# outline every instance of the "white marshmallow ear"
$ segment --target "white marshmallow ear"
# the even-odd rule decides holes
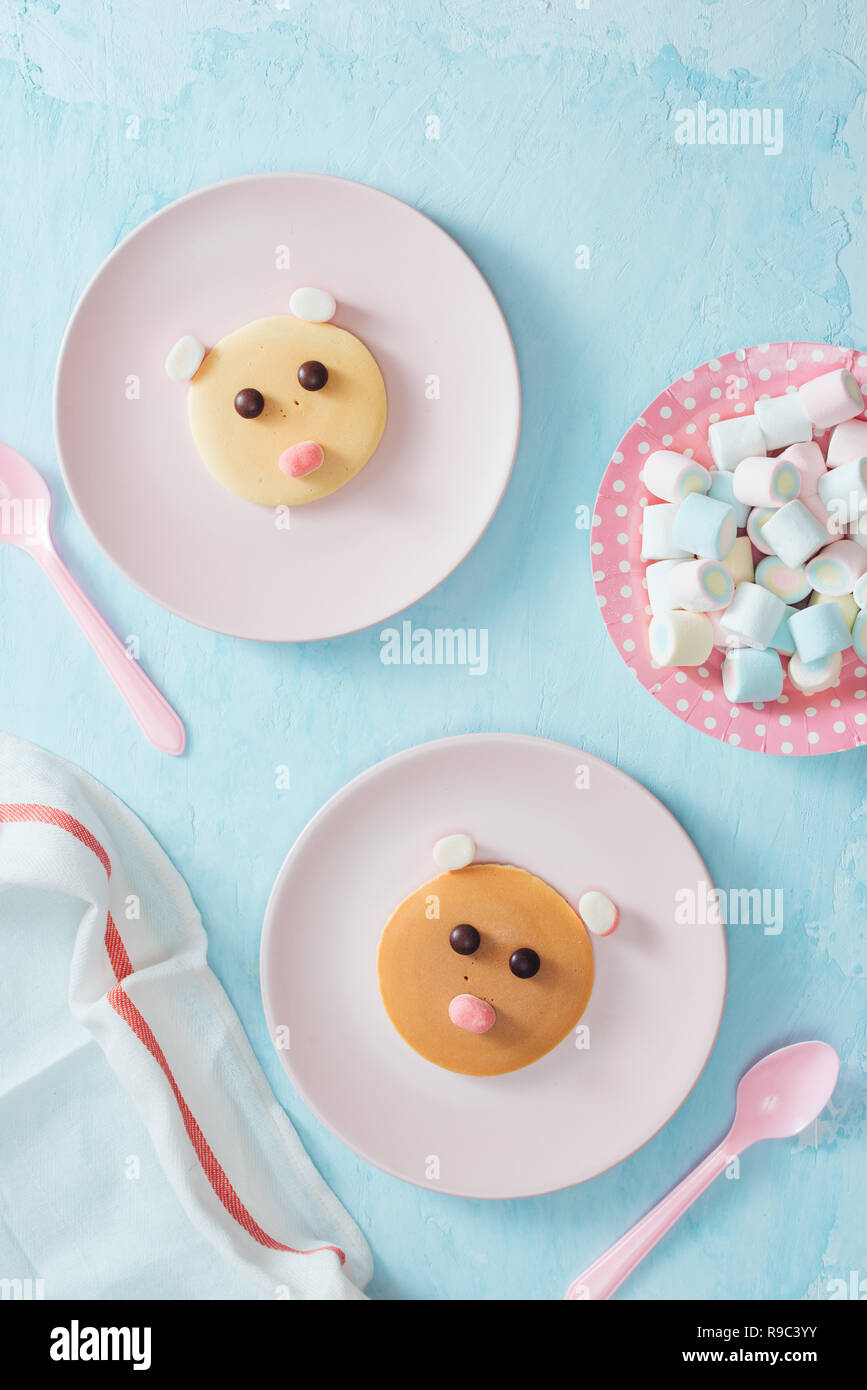
[[[589,931],[598,936],[607,936],[613,933],[619,924],[619,911],[612,899],[599,890],[589,890],[580,897],[578,903],[578,914]]]
[[[434,844],[432,853],[435,862],[439,868],[445,871],[457,870],[467,866],[473,861],[476,851],[475,843],[469,835],[464,833],[456,833],[441,838]]]
[[[173,381],[190,381],[198,370],[206,354],[206,349],[200,341],[190,334],[179,339],[173,346],[165,360],[165,371]]]
[[[322,323],[330,321],[336,311],[337,306],[334,298],[329,292],[316,288],[305,287],[294,290],[289,302],[290,310],[295,317],[309,322]]]

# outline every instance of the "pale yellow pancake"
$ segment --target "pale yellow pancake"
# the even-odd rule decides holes
[[[386,391],[378,365],[364,344],[350,333],[329,323],[311,323],[288,316],[257,320],[224,337],[206,355],[189,388],[189,420],[194,440],[205,464],[220,483],[239,496],[264,505],[298,505],[320,499],[342,487],[361,470],[379,443],[387,417]],[[302,479],[289,478],[278,466],[279,457],[289,446],[312,439],[325,451],[323,465]],[[264,398],[264,411],[254,419],[243,419],[233,407],[236,394],[247,387],[258,390]],[[329,378],[321,390],[305,391],[297,380],[298,367],[309,360],[323,363]]]

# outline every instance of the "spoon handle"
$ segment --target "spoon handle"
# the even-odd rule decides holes
[[[174,755],[183,753],[186,740],[184,725],[178,716],[80,588],[51,545],[47,544],[34,548],[32,552],[89,639],[98,656],[119,690],[148,739],[161,751]]]
[[[626,1278],[702,1192],[721,1174],[735,1155],[727,1137],[698,1166],[569,1286],[566,1300],[607,1300]]]

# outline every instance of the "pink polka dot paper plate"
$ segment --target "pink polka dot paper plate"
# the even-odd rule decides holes
[[[867,382],[867,354],[819,343],[774,343],[740,349],[705,363],[676,381],[650,404],[622,439],[607,468],[597,496],[591,541],[593,576],[601,612],[613,644],[647,690],[686,724],[727,743],[754,751],[790,755],[840,752],[867,743],[867,668],[851,649],[844,654],[839,684],[822,693],[804,697],[787,683],[779,702],[733,706],[724,697],[721,678],[722,652],[714,649],[705,667],[657,669],[651,662],[648,640],[649,615],[640,532],[643,508],[658,500],[647,493],[639,476],[648,452],[669,448],[689,455],[708,468],[713,466],[707,443],[708,426],[716,420],[753,411],[757,398],[778,396],[818,375],[845,366],[864,389]],[[816,430],[814,436],[823,449],[828,441]]]

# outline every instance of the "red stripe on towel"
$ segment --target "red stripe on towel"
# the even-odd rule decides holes
[[[301,1251],[275,1240],[266,1233],[245,1207],[218,1161],[184,1098],[153,1032],[141,1013],[123,989],[121,982],[133,973],[133,966],[112,916],[109,911],[105,931],[105,943],[110,962],[118,982],[107,994],[109,1004],[127,1024],[160,1067],[173,1093],[187,1134],[211,1187],[226,1210],[256,1242],[269,1249],[297,1254],[309,1254],[332,1251],[344,1265],[346,1257],[343,1251],[332,1244]],[[0,804],[0,823],[38,823],[52,825],[66,830],[94,853],[110,879],[111,863],[105,849],[86,827],[74,817],[56,808],[37,804]]]
[[[211,1186],[225,1208],[253,1239],[267,1248],[295,1253],[316,1253],[312,1251],[300,1252],[271,1238],[254,1219],[241,1201],[221,1167],[184,1099],[166,1059],[150,1027],[119,982],[108,994],[109,1003],[126,1022],[161,1068],[174,1094],[188,1136]],[[332,1245],[318,1248],[330,1250],[344,1260],[343,1252]]]
[[[123,942],[110,912],[107,916],[107,920],[104,941],[111,966],[118,981],[122,980],[133,973],[133,967]]]
[[[102,845],[82,823],[69,814],[54,808],[37,804],[0,804],[0,823],[38,823],[54,825],[67,831],[93,852],[99,860],[109,879],[111,878],[111,865],[109,857]],[[105,946],[116,978],[120,980],[132,973],[132,965],[116,926],[109,911],[105,934]]]
[[[100,843],[84,825],[71,815],[55,808],[38,804],[0,804],[0,822],[36,822],[55,825],[66,830],[87,847],[96,855],[110,879],[111,867],[109,857]]]

